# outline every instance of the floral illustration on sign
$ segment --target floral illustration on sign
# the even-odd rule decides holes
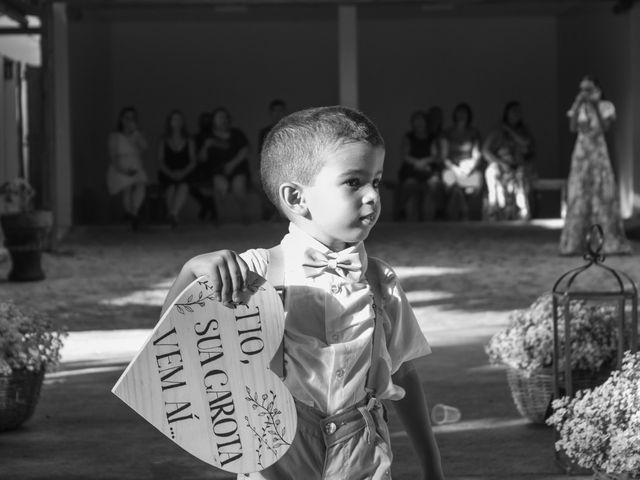
[[[262,418],[261,424],[258,428],[252,424],[246,415],[245,419],[247,426],[253,433],[258,442],[258,446],[256,452],[258,455],[258,465],[263,468],[262,457],[265,451],[270,451],[274,457],[278,458],[278,449],[283,446],[288,446],[291,444],[285,439],[286,433],[286,427],[282,425],[280,418],[279,418],[282,413],[276,406],[275,401],[277,396],[272,390],[259,396],[258,392],[253,393],[249,387],[245,387],[247,394],[246,400],[251,404],[251,408],[258,411],[258,416]]]
[[[185,312],[194,313],[194,306],[205,307],[207,300],[212,301],[219,301],[215,292],[212,291],[213,287],[209,284],[208,280],[199,280],[198,284],[204,288],[206,292],[212,292],[205,296],[203,291],[199,291],[197,299],[193,294],[189,295],[186,302],[180,303],[175,303],[175,308],[179,313],[184,315]],[[264,282],[263,278],[255,276],[246,286],[246,290],[247,296],[238,302],[232,302],[231,306],[235,308],[240,305],[247,306],[248,299],[259,290],[263,290],[265,289],[261,286]]]

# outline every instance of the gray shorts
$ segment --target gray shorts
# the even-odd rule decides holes
[[[389,433],[383,405],[375,399],[368,404],[359,404],[342,413],[326,417],[318,410],[297,402],[298,426],[295,438],[290,448],[279,461],[261,472],[248,475],[238,475],[238,480],[296,480],[302,478],[306,480],[376,480],[391,479],[391,464],[392,456]]]

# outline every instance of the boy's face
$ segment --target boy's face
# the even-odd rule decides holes
[[[338,251],[365,239],[376,222],[380,213],[380,202],[379,187],[383,169],[385,150],[381,147],[375,147],[363,142],[353,142],[326,149],[322,154],[321,160],[324,164],[311,185],[302,187],[304,196],[310,219],[306,226],[307,233],[334,251]]]

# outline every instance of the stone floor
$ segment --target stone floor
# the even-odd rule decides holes
[[[20,284],[0,281],[0,298],[32,304],[54,315],[57,323],[67,325],[71,332],[64,346],[62,368],[47,375],[35,416],[19,430],[0,434],[0,479],[220,479],[233,478],[208,466],[176,447],[110,393],[112,386],[149,334],[158,317],[160,307],[168,286],[184,261],[196,253],[228,247],[242,250],[251,246],[271,246],[287,228],[278,222],[245,226],[187,225],[175,231],[150,226],[135,234],[121,227],[76,229],[55,251],[44,255],[46,281]],[[541,293],[550,289],[559,275],[583,260],[557,256],[558,221],[533,224],[379,224],[367,243],[368,253],[385,259],[396,268],[422,327],[433,348],[433,354],[417,362],[429,404],[442,403],[456,406],[463,413],[459,423],[434,427],[448,479],[556,479],[565,477],[554,461],[554,432],[548,427],[529,424],[519,416],[511,400],[503,368],[489,366],[483,349],[490,336],[507,323],[509,310],[527,306]],[[403,480],[421,478],[415,456],[398,420],[392,415],[390,424],[395,458],[393,478]],[[635,279],[640,279],[639,242],[634,242],[634,256],[607,258],[606,263],[626,271]],[[6,278],[11,263],[0,262],[0,278]]]

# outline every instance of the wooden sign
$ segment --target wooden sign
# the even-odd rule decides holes
[[[295,435],[297,422],[293,398],[278,376],[269,369],[270,361],[281,343],[284,331],[284,313],[281,300],[275,289],[261,277],[251,273],[247,298],[233,308],[226,307],[214,299],[206,277],[198,278],[180,294],[159,321],[143,348],[129,365],[112,390],[123,401],[179,446],[203,461],[230,472],[248,473],[262,470],[277,461],[288,449]]]

